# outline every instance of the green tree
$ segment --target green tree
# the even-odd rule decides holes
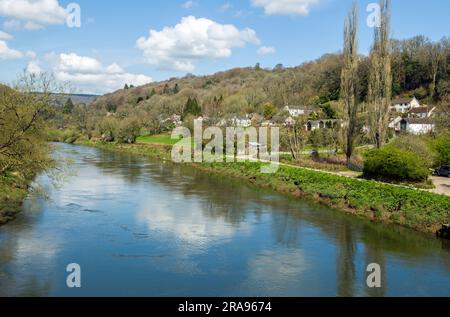
[[[125,118],[118,123],[117,128],[114,132],[115,134],[115,140],[120,143],[130,144],[135,143],[136,139],[139,135],[140,134],[141,126],[136,118]]]
[[[434,166],[437,158],[435,153],[433,151],[432,147],[425,137],[412,135],[402,135],[391,142],[389,145],[395,148],[399,149],[413,153],[418,157],[430,167]],[[449,152],[450,150],[450,143],[449,146]]]
[[[435,139],[431,142],[431,145],[437,156],[436,159],[436,165],[449,165],[450,163],[450,132],[446,131],[448,132],[442,134]]]
[[[263,112],[264,117],[266,120],[270,120],[271,119],[276,115],[277,111],[276,107],[272,104],[271,103],[267,103],[264,105]]]
[[[17,172],[27,179],[33,177],[36,173],[53,165],[53,162],[49,155],[50,149],[46,141],[47,122],[55,101],[55,96],[60,96],[54,92],[63,92],[60,87],[56,86],[53,76],[44,73],[39,75],[33,74],[25,74],[20,77],[13,89],[4,87],[0,91],[0,125],[1,129],[0,138],[0,176],[10,172]]]
[[[173,94],[178,94],[180,90],[179,87],[178,83],[176,83],[173,89]]]
[[[66,114],[71,114],[74,108],[74,106],[73,102],[71,98],[68,98],[63,107],[63,113]]]
[[[149,99],[157,94],[155,88],[152,88],[152,89],[149,94],[147,99]]]
[[[201,114],[201,108],[198,103],[197,99],[195,97],[193,98],[189,97],[187,101],[183,112],[183,116],[190,114],[194,116],[197,116]]]
[[[99,134],[104,142],[111,142],[115,141],[115,138],[117,134],[118,126],[119,124],[117,119],[113,117],[105,117],[99,122],[97,127],[98,129]]]
[[[336,119],[337,117],[337,111],[329,104],[331,103],[327,103],[325,104],[320,106],[321,109],[328,119]]]
[[[106,105],[106,110],[111,113],[115,113],[117,110],[117,105],[111,102],[108,102]]]
[[[168,84],[166,83],[164,86],[163,90],[163,94],[167,94],[166,95],[170,94],[170,88]]]

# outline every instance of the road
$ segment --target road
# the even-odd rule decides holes
[[[436,188],[432,191],[439,194],[443,194],[449,196],[450,196],[450,178],[443,177],[439,177],[433,176],[432,179],[434,184]]]

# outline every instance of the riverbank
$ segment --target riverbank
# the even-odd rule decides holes
[[[253,162],[245,163],[228,163],[190,164],[208,173],[220,174],[238,178],[261,187],[272,189],[279,192],[306,199],[335,208],[342,210],[350,214],[389,224],[396,224],[420,231],[434,234],[446,223],[450,223],[450,197],[419,190],[411,189],[378,182],[351,178],[300,168],[282,165],[276,174],[260,174],[261,163]],[[103,149],[146,156],[163,160],[170,160],[171,154],[171,145],[139,144],[127,145],[86,141],[80,141],[76,143]]]
[[[23,201],[27,195],[29,186],[29,182],[23,178],[18,174],[13,174],[6,176],[0,176],[0,226],[14,219],[15,215],[20,212]]]

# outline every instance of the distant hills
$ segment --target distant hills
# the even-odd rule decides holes
[[[66,97],[62,99],[62,103],[66,101],[70,98],[74,104],[81,104],[79,103],[89,104],[93,103],[99,96],[100,95],[84,94],[68,94],[63,97]],[[0,93],[4,92],[5,91],[11,90],[12,89],[8,86],[3,84],[0,84]],[[59,104],[61,101],[60,99]],[[60,94],[55,94],[58,95]]]
[[[99,96],[100,95],[82,94],[69,94],[66,99],[70,98],[74,104],[78,104],[82,103],[87,104],[93,103]]]

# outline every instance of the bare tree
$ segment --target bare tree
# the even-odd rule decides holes
[[[380,26],[375,28],[374,43],[370,57],[371,62],[370,69],[368,95],[368,124],[372,137],[377,148],[380,148],[385,143],[387,134],[392,93],[391,51],[390,28],[390,0],[380,0]]]
[[[300,159],[302,150],[307,142],[308,138],[307,134],[305,130],[305,123],[299,117],[294,123],[287,125],[285,132],[283,136],[285,140],[284,143],[288,146],[291,153],[293,159],[296,160]]]
[[[429,88],[430,90],[430,95],[433,99],[436,95],[436,91],[437,77],[439,70],[441,66],[445,61],[446,55],[441,43],[430,43],[427,52],[428,54],[427,58],[430,64],[429,70],[430,68],[430,78],[432,82]]]
[[[345,22],[344,31],[344,48],[343,55],[344,63],[341,75],[341,98],[344,108],[345,127],[344,131],[345,137],[345,150],[348,164],[350,161],[353,153],[355,136],[357,131],[357,117],[359,105],[356,97],[358,80],[357,74],[358,70],[358,50],[357,35],[358,11],[357,2],[355,1],[351,10]]]

